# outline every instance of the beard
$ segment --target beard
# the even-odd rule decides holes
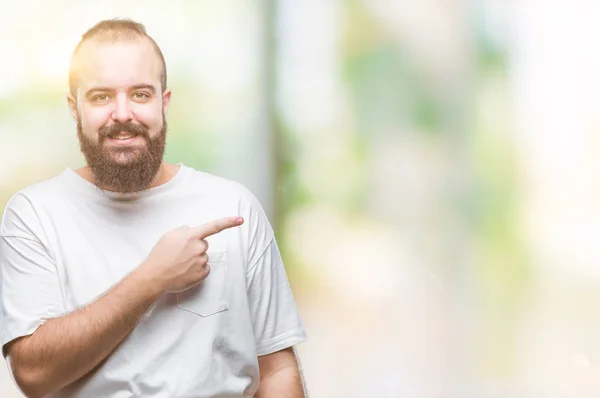
[[[134,193],[143,191],[149,188],[153,182],[160,168],[165,150],[167,125],[164,113],[163,115],[163,124],[159,133],[152,138],[149,134],[148,127],[142,124],[124,123],[116,123],[110,126],[104,126],[99,131],[97,142],[92,140],[84,134],[80,117],[77,118],[77,133],[80,145],[80,149],[94,177],[94,184],[101,189],[122,193]],[[125,146],[108,146],[104,144],[107,139],[120,133],[125,132],[137,135],[145,141],[145,145]]]

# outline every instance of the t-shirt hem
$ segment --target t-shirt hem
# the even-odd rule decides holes
[[[307,340],[307,336],[304,329],[297,329],[290,332],[270,340],[257,346],[257,355],[260,356],[267,355],[295,345],[303,342]]]

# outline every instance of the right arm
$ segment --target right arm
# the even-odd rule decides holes
[[[34,334],[14,340],[5,347],[9,356],[14,378],[18,385],[28,397],[41,397],[61,389],[82,377],[104,360],[114,349],[133,329],[141,317],[162,292],[157,284],[145,276],[139,269],[136,270],[91,304],[66,315],[49,320],[38,328]]]
[[[234,217],[214,221],[197,228],[182,227],[165,234],[154,247],[144,263],[94,302],[69,314],[51,319],[38,327],[35,333],[13,340],[5,346],[15,380],[23,392],[29,397],[41,397],[59,390],[79,379],[100,364],[136,326],[142,316],[160,295],[166,292],[175,292],[185,290],[199,283],[209,275],[206,251],[208,247],[205,238],[224,229],[240,225],[243,221]]]

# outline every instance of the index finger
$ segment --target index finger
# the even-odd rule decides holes
[[[220,219],[215,220],[194,228],[192,229],[192,233],[200,239],[205,239],[205,238],[218,233],[226,229],[241,225],[244,221],[242,217],[227,217]]]

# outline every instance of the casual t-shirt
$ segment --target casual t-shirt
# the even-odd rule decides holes
[[[269,354],[304,341],[306,337],[271,226],[256,197],[241,184],[179,164],[177,175],[167,183],[137,194],[120,194],[102,191],[70,169],[49,180],[27,187],[13,196],[6,207],[0,228],[0,342],[2,346],[16,338],[32,334],[47,320],[73,311],[95,300],[144,261],[155,244],[163,234],[182,225],[197,226],[222,217],[241,215],[245,221],[243,225],[226,230],[207,238],[210,275],[198,285],[181,293],[168,293],[161,296],[143,317],[135,329],[97,369],[51,397],[119,398],[134,397],[232,397],[251,396],[257,391],[259,380],[258,356]]]

